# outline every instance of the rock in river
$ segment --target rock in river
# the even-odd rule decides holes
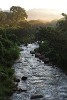
[[[31,98],[32,99],[44,98],[43,97],[43,95],[39,94],[34,94],[36,95],[32,95]]]
[[[21,79],[25,81],[27,80],[27,77],[25,76],[24,75]]]
[[[35,54],[35,51],[30,51],[31,54]]]
[[[27,90],[26,89],[22,89],[20,88],[16,91],[19,93],[23,92],[27,92]]]
[[[40,55],[39,58],[41,60],[45,59],[45,55]]]
[[[38,58],[42,55],[39,53],[35,53],[35,57]]]
[[[43,59],[43,60],[45,64],[49,63],[49,58],[47,58]]]

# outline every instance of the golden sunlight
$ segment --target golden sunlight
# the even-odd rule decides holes
[[[50,20],[55,19],[61,18],[61,13],[67,13],[67,0],[6,0],[5,5],[4,4],[4,0],[0,0],[0,8],[3,10],[9,10],[11,6],[15,5],[13,6],[19,6],[26,9],[24,10],[27,10],[28,14],[28,19],[32,18],[32,20],[34,15],[35,18],[33,19],[38,19],[36,18],[41,19],[45,19],[43,18],[48,19],[52,19]]]

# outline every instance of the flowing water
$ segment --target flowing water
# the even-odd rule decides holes
[[[49,66],[45,64],[37,58],[35,58],[35,55],[30,54],[30,51],[33,50],[38,47],[38,45],[34,43],[32,44],[28,44],[28,46],[23,46],[22,44],[21,49],[22,49],[24,50],[20,52],[20,56],[19,61],[16,62],[13,67],[15,69],[15,73],[16,77],[20,79],[20,82],[18,84],[18,88],[25,89],[28,91],[24,92],[19,92],[21,93],[16,92],[13,94],[12,99],[13,100],[31,100],[31,96],[36,94],[40,94],[44,97],[43,98],[33,99],[36,100],[67,100],[67,77],[60,69],[55,67]],[[24,76],[27,76],[27,80],[25,81],[24,82],[21,78]]]

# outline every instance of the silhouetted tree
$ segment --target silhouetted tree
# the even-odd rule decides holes
[[[27,15],[24,9],[25,8],[22,8],[18,6],[12,6],[10,9],[10,13],[11,11],[13,21],[17,21],[15,22],[19,21],[24,20],[27,18]]]

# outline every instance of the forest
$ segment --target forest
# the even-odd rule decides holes
[[[63,18],[58,20],[55,24],[50,23],[46,23],[46,24],[35,20],[27,21],[28,14],[27,16],[25,9],[18,6],[12,6],[9,12],[1,11],[0,12],[0,100],[7,100],[11,95],[14,91],[14,77],[15,79],[14,75],[13,77],[14,71],[12,68],[12,66],[17,58],[19,57],[19,51],[20,53],[19,47],[21,44],[25,44],[32,43],[38,41],[39,45],[38,52],[39,52],[49,58],[53,65],[55,65],[62,69],[67,75],[67,15],[64,13],[62,13]]]

